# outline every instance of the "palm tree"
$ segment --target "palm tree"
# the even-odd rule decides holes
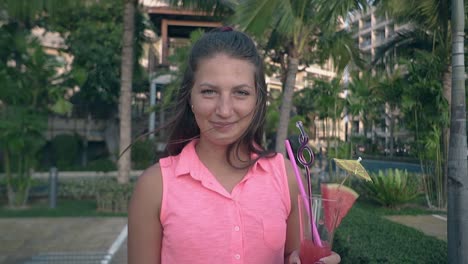
[[[398,117],[402,98],[404,85],[404,81],[401,74],[398,70],[390,74],[385,74],[382,79],[377,85],[375,91],[375,95],[380,99],[381,103],[385,105],[385,118],[389,128],[389,136],[386,132],[386,147],[388,147],[390,156],[393,156],[394,152],[394,134],[396,127],[396,121]]]
[[[364,144],[366,140],[369,127],[377,117],[379,103],[375,95],[376,85],[374,79],[369,72],[364,72],[360,73],[356,72],[351,75],[351,80],[348,86],[349,92],[346,98],[346,106],[351,120],[355,120],[357,118],[362,121],[363,126]],[[349,139],[351,146],[353,146],[353,136],[351,132]],[[352,124],[350,128],[352,132]]]
[[[361,118],[363,123],[363,127],[364,137],[367,138],[367,132],[370,125],[373,120],[374,114],[378,104],[375,99],[374,94],[376,85],[374,84],[374,80],[369,72],[363,72],[362,74],[356,73],[352,74],[351,81],[348,86],[350,94],[347,97],[347,106],[352,117],[357,117]]]
[[[316,96],[315,100],[317,105],[317,109],[319,114],[319,118],[322,119],[324,127],[324,131],[327,135],[327,151],[332,149],[331,148],[330,138],[333,138],[334,146],[334,155],[338,154],[338,151],[337,121],[341,118],[341,114],[344,108],[345,102],[343,98],[339,94],[343,92],[343,87],[341,84],[341,77],[334,77],[331,81],[325,80],[315,80],[313,85],[313,89],[316,90]],[[332,130],[330,131],[327,124],[331,119],[332,125]]]
[[[279,35],[284,41],[284,45],[287,56],[287,63],[285,81],[283,85],[284,90],[280,113],[280,119],[276,141],[276,150],[281,153],[284,153],[284,145],[283,143],[287,136],[287,131],[292,105],[292,101],[299,65],[303,63],[305,59],[309,57],[313,50],[320,46],[321,37],[331,35],[332,32],[336,32],[338,28],[339,17],[345,17],[348,12],[353,9],[357,9],[365,6],[367,1],[353,1],[349,0],[345,1],[335,0],[331,1],[319,0],[314,1],[310,0],[245,0],[240,2],[236,9],[235,18],[235,22],[243,28],[257,36],[262,37],[270,38],[274,33]],[[349,54],[348,59],[352,55],[346,51],[352,50],[352,46],[341,46],[341,54]],[[335,60],[335,66],[343,66],[343,64]]]
[[[446,182],[444,181],[440,184],[440,177],[444,178],[443,174],[437,173],[444,170],[438,170],[437,166],[441,163],[443,169],[443,145],[442,140],[436,144],[438,144],[437,148],[428,149],[436,139],[442,139],[442,135],[435,136],[434,131],[440,132],[449,122],[448,117],[447,102],[443,95],[443,85],[440,81],[444,66],[437,56],[426,52],[416,52],[413,61],[409,61],[404,64],[407,72],[405,76],[405,85],[400,107],[406,128],[414,134],[413,147],[412,147],[420,162],[422,176],[426,194],[426,200],[427,204],[431,209],[434,205],[443,209],[446,205]]]
[[[119,183],[126,183],[129,181],[129,177],[131,166],[131,148],[126,149],[131,143],[131,110],[132,84],[134,63],[134,44],[135,18],[135,10],[136,0],[126,0],[124,8],[124,29],[122,41],[121,79],[121,86],[119,102],[120,134],[119,147],[120,151],[127,149],[124,153],[122,153],[118,162],[118,175],[117,179]]]
[[[448,257],[449,263],[468,263],[468,242],[466,238],[468,235],[468,220],[466,216],[468,212],[468,208],[466,204],[466,200],[468,196],[468,166],[467,156],[466,105],[465,97],[466,93],[465,89],[464,46],[463,30],[465,29],[463,11],[468,5],[461,0],[452,0],[452,26],[454,35],[452,39],[453,50],[456,51],[452,55],[453,83],[451,117],[451,134],[449,150],[449,161],[448,180],[449,196],[448,217],[449,221],[448,226]]]
[[[462,0],[411,0],[407,1],[388,0],[384,1],[378,1],[389,14],[397,19],[397,22],[411,22],[414,26],[407,36],[411,36],[404,42],[398,40],[394,42],[405,49],[405,44],[423,44],[418,47],[427,49],[434,54],[439,55],[446,65],[443,77],[444,95],[450,106],[451,112],[450,133],[445,128],[444,145],[444,159],[448,161],[444,173],[448,178],[449,222],[448,227],[449,259],[449,263],[466,263],[468,259],[468,243],[462,238],[467,236],[462,233],[468,230],[468,219],[461,217],[467,213],[466,208],[454,206],[461,205],[467,196],[466,185],[467,187],[466,135],[466,97],[464,82],[465,78],[463,38],[463,30],[466,31],[463,12],[467,16],[468,5]],[[452,55],[450,42],[457,53]],[[422,39],[430,40],[422,42],[417,40]],[[452,65],[449,63],[452,56]],[[453,15],[450,16],[450,9]],[[455,35],[451,35],[452,31]]]
[[[377,62],[383,62],[384,58],[388,61],[389,56],[395,49],[399,57],[404,57],[413,58],[416,51],[427,51],[439,57],[445,66],[445,69],[441,75],[444,89],[444,96],[450,107],[451,103],[452,71],[452,67],[450,63],[451,51],[451,20],[450,13],[451,5],[450,1],[442,0],[412,0],[406,1],[390,0],[375,2],[381,14],[388,13],[388,15],[394,19],[396,23],[411,25],[406,29],[398,33],[397,37],[381,48],[376,57]],[[443,136],[443,144],[444,160],[448,161],[448,148],[450,137],[449,127],[448,126],[442,130]],[[444,174],[447,175],[448,171],[448,163],[444,164]],[[467,10],[466,4],[464,9]]]

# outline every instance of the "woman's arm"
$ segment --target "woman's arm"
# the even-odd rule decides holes
[[[297,181],[291,164],[289,160],[284,159],[288,181],[290,196],[291,210],[287,222],[287,229],[285,249],[285,263],[296,263],[295,261],[296,257],[298,260],[298,254],[300,246],[300,241],[299,214],[297,200],[299,192]]]
[[[128,264],[143,264],[148,263],[155,264],[160,264],[161,258],[162,229],[160,221],[160,212],[162,197],[162,174],[158,163],[145,171],[139,178],[134,190],[129,207],[128,222]]]

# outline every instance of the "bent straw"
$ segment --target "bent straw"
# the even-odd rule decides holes
[[[285,146],[287,150],[288,155],[294,171],[298,185],[303,202],[306,206],[308,215],[311,221],[310,220],[311,227],[314,243],[320,247],[323,247],[317,228],[311,212],[310,209],[309,199],[307,197],[301,178],[300,174],[299,169],[295,160],[295,157],[292,150],[289,140],[285,139]]]

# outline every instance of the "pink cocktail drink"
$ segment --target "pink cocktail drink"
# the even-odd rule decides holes
[[[300,254],[301,263],[304,264],[314,264],[320,260],[322,258],[331,255],[331,248],[327,241],[322,241],[322,247],[319,246],[315,244],[310,240],[305,239],[301,241]]]
[[[300,224],[300,236],[301,242],[300,253],[300,257],[302,264],[314,264],[324,257],[331,255],[331,251],[333,239],[333,235],[335,230],[335,215],[334,210],[328,210],[331,208],[335,208],[337,204],[337,200],[324,199],[320,196],[302,197],[304,196],[299,195],[298,200],[298,204]]]

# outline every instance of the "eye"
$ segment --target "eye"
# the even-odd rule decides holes
[[[250,94],[250,92],[245,90],[239,90],[235,92],[237,94],[235,95],[244,96],[249,96]]]
[[[206,95],[208,96],[213,95],[216,93],[214,90],[210,89],[203,89],[201,92],[201,94]]]

